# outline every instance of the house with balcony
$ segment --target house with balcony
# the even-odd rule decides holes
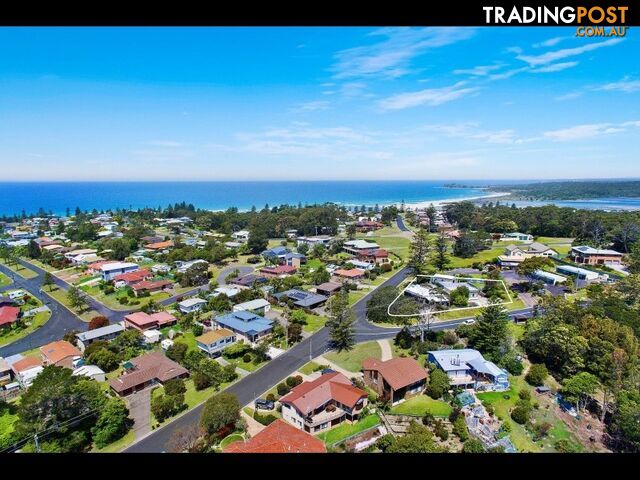
[[[420,394],[425,390],[427,378],[427,371],[414,359],[410,357],[398,357],[385,361],[369,358],[363,360],[362,366],[365,384],[374,390],[383,401],[388,401],[393,405],[400,403],[406,399]]]
[[[219,316],[213,317],[212,322],[218,328],[224,328],[233,332],[238,338],[250,343],[257,342],[272,332],[274,321],[253,313],[249,311],[243,310]]]
[[[489,391],[503,391],[509,389],[508,373],[490,361],[484,359],[479,351],[472,349],[445,349],[445,350],[428,351],[428,362],[434,364],[448,375],[451,387]]]
[[[198,348],[209,356],[217,356],[221,354],[224,349],[233,344],[236,340],[236,335],[231,331],[225,328],[218,329],[209,331],[198,337],[196,337],[196,341]]]
[[[293,388],[290,393],[281,398],[283,420],[297,428],[306,432],[314,434],[332,428],[345,422],[352,422],[357,421],[363,409],[367,404],[367,392],[354,386],[346,376],[338,372],[330,372],[322,375],[313,381],[305,382]]]
[[[570,256],[571,260],[577,263],[588,265],[620,265],[622,260],[623,254],[614,250],[608,249],[600,249],[587,246],[577,246],[571,248]]]

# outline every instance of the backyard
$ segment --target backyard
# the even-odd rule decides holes
[[[357,344],[352,350],[339,352],[335,351],[331,351],[323,355],[329,361],[350,372],[360,372],[362,366],[362,362],[365,358],[372,357],[377,359],[381,359],[381,349],[378,343],[374,341],[375,342],[369,342]]]
[[[436,417],[448,417],[452,411],[452,407],[444,401],[432,399],[426,395],[417,395],[394,407],[389,412],[393,414],[408,415],[422,417],[428,413],[429,413]]]
[[[318,438],[325,442],[326,446],[331,446],[344,440],[349,437],[374,427],[380,424],[380,417],[376,414],[371,414],[352,424],[346,423],[346,422],[328,431],[317,435]]]
[[[23,328],[5,328],[0,331],[0,347],[14,342],[30,334],[42,326],[51,318],[51,311],[46,311],[44,312],[39,312],[30,319],[26,320],[30,322],[30,324]]]

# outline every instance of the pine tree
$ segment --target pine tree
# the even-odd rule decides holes
[[[444,235],[440,235],[436,241],[435,250],[435,256],[433,262],[434,266],[439,270],[443,270],[450,264],[450,260],[447,255],[447,247],[448,249],[446,238]]]
[[[413,269],[414,273],[419,274],[423,271],[429,252],[430,247],[428,237],[426,232],[421,230],[415,236],[410,248],[410,257],[408,262],[408,266]]]
[[[353,328],[354,318],[353,313],[348,304],[348,291],[342,290],[339,294],[333,297],[329,306],[329,311],[332,317],[326,323],[330,331],[330,339],[332,347],[339,351],[347,350],[351,350],[355,344],[355,338]]]

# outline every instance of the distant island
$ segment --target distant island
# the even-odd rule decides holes
[[[515,185],[491,185],[486,187],[495,192],[511,192],[509,199],[542,200],[582,200],[602,198],[640,198],[640,180],[622,180],[618,181],[612,180],[593,180],[591,181],[567,181],[545,182]]]

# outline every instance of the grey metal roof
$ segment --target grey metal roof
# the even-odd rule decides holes
[[[125,327],[120,323],[116,323],[107,326],[96,329],[83,332],[76,334],[76,337],[81,341],[93,340],[101,337],[124,331]]]

